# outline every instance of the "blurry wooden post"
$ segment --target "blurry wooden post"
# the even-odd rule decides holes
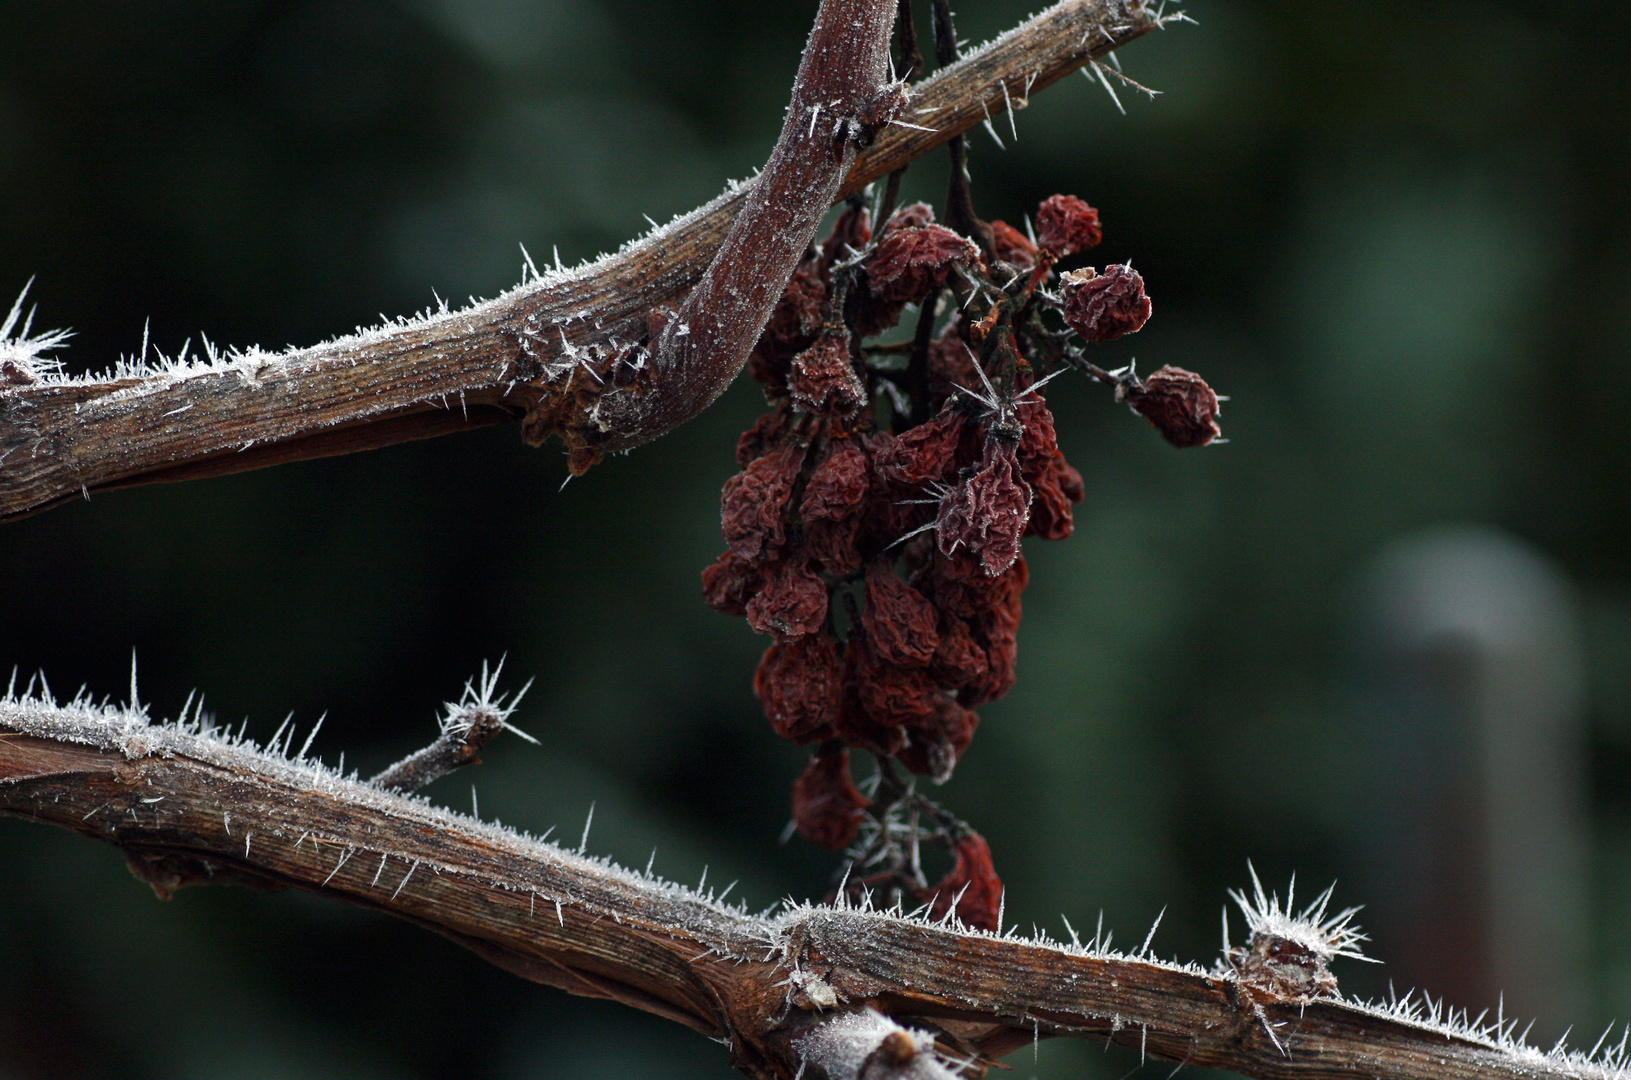
[[[1429,973],[1457,1000],[1494,1006],[1501,996],[1508,1013],[1534,1016],[1556,1037],[1585,1009],[1588,866],[1579,838],[1585,834],[1586,732],[1578,620],[1568,584],[1554,567],[1520,541],[1492,530],[1463,528],[1408,535],[1378,555],[1362,579],[1356,641],[1360,680],[1349,738],[1355,843],[1383,873],[1360,884],[1371,898],[1378,949],[1410,983]]]

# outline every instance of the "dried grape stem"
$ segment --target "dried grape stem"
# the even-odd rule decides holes
[[[22,517],[83,495],[133,485],[222,475],[299,460],[355,452],[535,415],[545,431],[600,437],[630,447],[662,435],[684,410],[635,410],[630,429],[604,433],[587,417],[596,383],[575,360],[590,348],[640,340],[648,311],[677,302],[700,278],[756,184],[747,184],[594,265],[546,276],[483,304],[285,354],[257,354],[143,377],[49,381],[0,389],[0,521]],[[837,196],[847,196],[1006,108],[1155,27],[1137,0],[1065,0],[914,87],[905,126],[886,126],[856,159]],[[693,410],[708,391],[691,390],[687,400]]]
[[[799,907],[774,917],[755,917],[674,885],[490,826],[322,769],[113,709],[12,697],[0,700],[0,813],[47,823],[123,848],[140,875],[162,890],[206,877],[299,888],[391,914],[448,937],[508,971],[582,995],[611,998],[730,1041],[736,1065],[751,1076],[790,1080],[800,1069],[799,1033],[848,1015],[815,1007],[869,1004],[909,1026],[931,1025],[986,1057],[1007,1053],[1043,1036],[1109,1039],[1165,1058],[1268,1078],[1394,1077],[1409,1080],[1626,1076],[1582,1059],[1542,1054],[1504,1035],[1485,1037],[1335,999],[1243,1001],[1236,977],[1152,959],[960,931],[879,912]]]

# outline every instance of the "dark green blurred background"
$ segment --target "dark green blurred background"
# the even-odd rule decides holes
[[[1128,74],[1166,93],[1153,104],[1123,90],[1128,116],[1080,76],[1037,96],[1005,153],[977,132],[971,160],[981,213],[1016,220],[1046,194],[1075,192],[1101,208],[1108,228],[1098,262],[1133,258],[1155,298],[1155,319],[1099,360],[1195,368],[1225,395],[1227,446],[1182,453],[1079,379],[1050,391],[1066,453],[1088,478],[1073,540],[1032,546],[1018,679],[942,796],[988,834],[1020,924],[1106,923],[1133,945],[1165,905],[1156,951],[1208,962],[1218,954],[1218,909],[1252,860],[1273,887],[1337,885],[1338,904],[1360,903],[1381,967],[1338,962],[1345,988],[1370,994],[1419,984],[1460,1004],[1534,1016],[1542,1040],[1631,1016],[1631,405],[1631,10],[1620,4],[1196,1],[1196,19],[1125,49]],[[528,0],[40,0],[0,2],[0,293],[6,304],[33,274],[39,326],[73,326],[70,369],[101,367],[151,339],[300,345],[449,297],[487,296],[519,280],[522,241],[537,259],[590,257],[750,173],[772,144],[813,4]],[[197,687],[217,715],[268,736],[290,709],[303,727],[329,714],[315,749],[369,771],[429,739],[436,711],[484,661],[508,653],[507,685],[538,678],[516,719],[544,748],[508,739],[431,795],[523,827],[578,832],[593,801],[592,848],[688,880],[732,881],[753,906],[823,892],[833,859],[778,838],[801,755],[768,731],[749,689],[762,640],[701,604],[697,574],[719,550],[717,494],[758,394],[743,383],[696,423],[559,491],[564,459],[503,429],[218,480],[109,494],[0,529],[0,668],[119,696],[137,651],[143,698],[168,715]],[[0,821],[0,1078],[721,1077],[725,1051],[669,1024],[526,984],[417,929],[300,895],[195,888],[159,904],[112,850],[21,821]],[[1122,1077],[1137,1057],[1056,1043],[1015,1056],[1016,1075]],[[959,30],[976,41],[1023,18],[1027,4],[967,0]],[[909,175],[916,194],[939,197],[940,156]]]

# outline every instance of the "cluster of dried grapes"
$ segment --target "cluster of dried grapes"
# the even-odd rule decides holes
[[[1021,537],[1064,538],[1072,532],[1072,506],[1083,498],[1082,478],[1060,452],[1041,386],[1071,365],[1104,380],[1177,445],[1202,445],[1216,436],[1217,399],[1195,375],[1166,367],[1146,380],[1097,368],[1083,359],[1080,347],[1139,330],[1151,312],[1141,276],[1126,265],[1053,274],[1055,262],[1100,242],[1098,212],[1077,198],[1054,195],[1037,210],[1035,240],[996,220],[978,241],[939,224],[923,203],[901,208],[873,236],[866,211],[853,202],[799,265],[748,363],[773,406],[738,442],[739,472],[723,487],[722,524],[728,550],[702,574],[707,602],[773,638],[753,682],[769,722],[782,737],[817,750],[794,788],[794,822],[804,838],[833,851],[849,846],[870,821],[862,847],[897,853],[880,877],[902,876],[895,813],[909,802],[890,761],[939,782],[948,778],[979,723],[974,707],[1001,697],[1013,683],[1021,593],[1028,582]],[[953,898],[965,924],[993,926],[1000,889],[984,839],[922,799],[939,825],[927,836],[951,850],[954,864],[948,877],[929,890],[916,867],[916,833],[911,837],[912,891],[944,912]],[[887,772],[894,798],[864,797],[849,775],[849,749],[870,751]],[[910,304],[920,309],[915,337],[879,344],[875,339],[898,324]],[[877,885],[862,874],[850,887]]]

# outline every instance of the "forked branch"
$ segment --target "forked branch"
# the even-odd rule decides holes
[[[133,871],[163,895],[189,882],[213,879],[300,888],[397,916],[444,935],[511,972],[582,995],[610,998],[674,1020],[730,1045],[735,1064],[752,1077],[878,1079],[980,1075],[989,1060],[1040,1039],[1072,1036],[1114,1041],[1163,1058],[1271,1078],[1388,1076],[1413,1080],[1627,1076],[1622,1054],[1542,1053],[1524,1045],[1503,1017],[1483,1029],[1419,1005],[1372,1006],[1338,998],[1323,983],[1301,996],[1252,979],[1245,966],[1194,967],[1109,950],[1101,941],[1070,944],[977,933],[896,913],[800,905],[760,917],[671,883],[395,794],[310,761],[222,736],[200,717],[153,725],[143,710],[12,695],[0,700],[0,812],[52,824],[122,848]]]
[[[0,380],[0,521],[20,517],[79,496],[129,485],[220,475],[297,460],[358,451],[525,417],[531,441],[563,437],[579,470],[602,452],[630,448],[657,437],[705,407],[734,377],[758,328],[748,328],[787,278],[786,252],[803,250],[822,208],[1006,109],[1024,106],[1030,95],[1159,24],[1138,0],[1065,0],[914,87],[898,113],[890,113],[884,71],[891,4],[880,0],[829,0],[812,36],[786,126],[765,174],[592,264],[546,272],[494,299],[460,311],[443,310],[287,353],[227,352],[148,365],[146,354],[100,377],[35,377],[21,370]],[[694,293],[731,229],[757,205],[762,215]]]

